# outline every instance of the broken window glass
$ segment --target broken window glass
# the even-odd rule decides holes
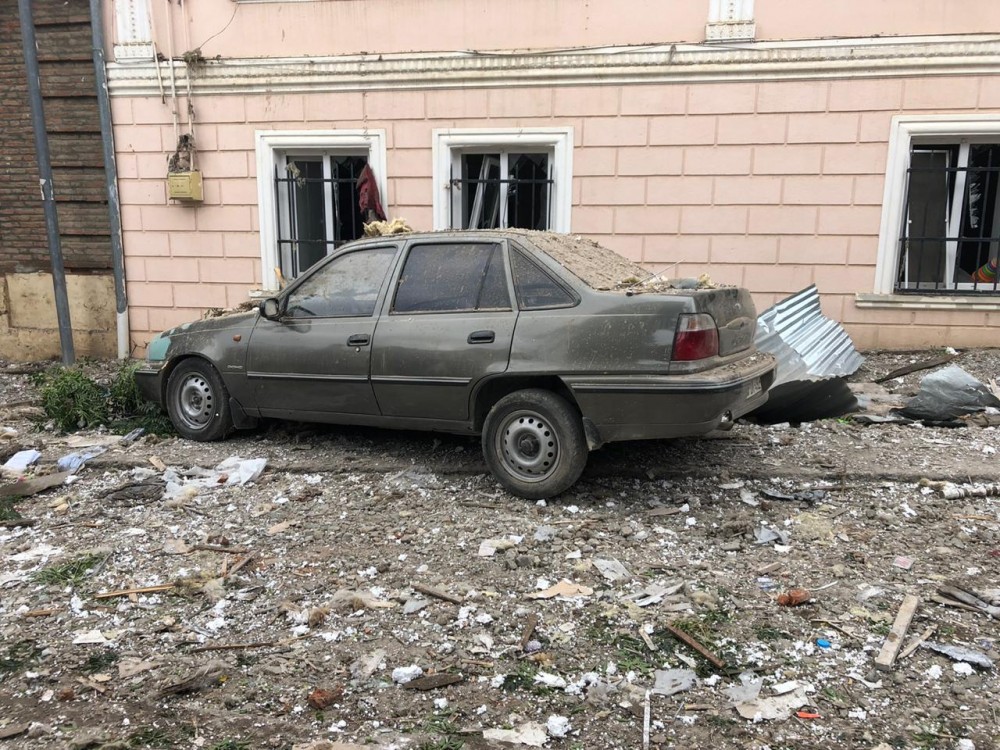
[[[344,243],[363,236],[363,217],[358,206],[357,180],[368,160],[366,155],[358,154],[319,155],[303,154],[286,154],[283,167],[276,167],[274,182],[278,208],[277,223],[277,242],[281,274],[288,279],[296,277]]]
[[[462,153],[460,159],[460,177],[451,178],[452,189],[459,191],[459,199],[451,205],[454,213],[457,202],[462,219],[457,222],[453,212],[451,224],[452,228],[473,229],[517,228],[540,230],[548,230],[551,224],[551,161],[548,153],[519,153],[500,150],[480,153]]]
[[[906,215],[901,239],[896,292],[997,293],[997,260],[1000,248],[1000,202],[998,192],[1000,181],[1000,144],[988,143],[914,144],[907,176]]]

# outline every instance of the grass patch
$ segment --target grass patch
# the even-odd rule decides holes
[[[36,383],[41,389],[42,408],[50,419],[54,420],[59,429],[65,432],[69,432],[106,423],[109,417],[108,400],[106,392],[97,383],[78,368],[52,368],[36,375]]]
[[[417,746],[417,750],[462,750],[465,745],[464,741],[456,737],[445,737],[424,742]]]
[[[0,499],[0,521],[7,521],[18,520],[22,518],[21,514],[15,509],[12,499]]]
[[[33,577],[36,582],[52,585],[60,584],[77,585],[83,580],[91,569],[103,561],[104,557],[100,555],[84,555],[64,563],[55,565],[51,565],[35,573]]]
[[[211,746],[210,750],[248,750],[250,746],[250,742],[240,740],[226,739]]]
[[[140,729],[128,737],[126,745],[130,748],[171,748],[175,747],[175,742],[173,738],[163,730],[155,727],[149,726]]]
[[[519,690],[529,690],[533,689],[535,685],[534,678],[537,673],[537,667],[532,663],[527,661],[523,661],[519,663],[515,672],[507,674],[500,688],[506,692],[513,692]]]
[[[172,426],[160,407],[142,397],[134,376],[141,363],[127,360],[122,362],[108,384],[102,384],[77,367],[54,367],[33,376],[33,383],[39,388],[44,412],[64,433],[104,425],[115,432],[124,433],[139,427],[156,434],[173,434]]]
[[[118,652],[111,649],[106,649],[91,654],[81,668],[84,673],[91,674],[103,672],[117,663],[120,658]]]
[[[756,627],[755,632],[757,639],[764,641],[775,641],[787,638],[790,636],[780,629],[764,625]]]
[[[0,676],[4,676],[18,672],[35,663],[41,653],[41,649],[37,647],[34,641],[24,640],[8,645],[4,651],[0,651]]]

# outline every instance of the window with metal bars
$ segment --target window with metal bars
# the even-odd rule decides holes
[[[281,275],[291,280],[345,243],[363,236],[364,218],[358,206],[357,178],[368,161],[366,154],[296,154],[288,153],[275,165],[274,184],[277,208],[276,238]]]
[[[519,153],[499,150],[488,152],[463,152],[453,164],[449,182],[452,189],[449,226],[454,229],[477,229],[516,228],[546,230],[552,228],[552,188],[554,183],[549,153]],[[456,166],[460,167],[460,174],[456,176]]]
[[[999,293],[997,267],[1000,247],[1000,143],[951,142],[947,143],[916,143],[911,147],[904,204],[905,214],[900,238],[895,290],[900,293],[995,294]]]

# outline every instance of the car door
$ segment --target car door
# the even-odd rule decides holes
[[[411,242],[387,307],[378,323],[372,358],[372,383],[382,414],[388,416],[457,421],[468,420],[471,390],[482,378],[507,370],[516,319],[504,243],[496,241],[437,241]]]
[[[398,252],[398,245],[387,245],[353,250],[333,257],[291,288],[280,300],[277,319],[260,318],[253,331],[248,349],[247,377],[262,416],[310,417],[341,413],[350,414],[378,415],[378,408],[370,381],[371,346],[377,318],[389,273]]]

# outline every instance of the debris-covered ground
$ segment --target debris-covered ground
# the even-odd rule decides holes
[[[647,694],[649,747],[996,748],[1000,696],[994,663],[1000,656],[1000,496],[947,499],[919,479],[995,482],[1000,431],[989,426],[948,429],[896,424],[863,426],[838,418],[796,426],[740,424],[731,432],[698,440],[609,446],[594,455],[581,483],[562,497],[538,505],[508,496],[486,475],[475,439],[275,423],[212,446],[146,436],[127,445],[99,430],[66,435],[36,427],[37,397],[26,375],[0,374],[0,464],[22,448],[43,454],[27,475],[50,476],[63,455],[107,447],[61,485],[0,503],[0,748],[325,748],[364,746],[437,749],[503,747],[504,740],[566,748],[643,748]],[[908,595],[919,599],[893,666],[882,671],[876,664]],[[1000,371],[1000,350],[967,352],[955,362],[985,382]],[[931,354],[874,354],[854,379],[869,380]],[[939,591],[978,592],[987,609],[961,608]],[[924,372],[886,384],[890,391],[913,392]]]

